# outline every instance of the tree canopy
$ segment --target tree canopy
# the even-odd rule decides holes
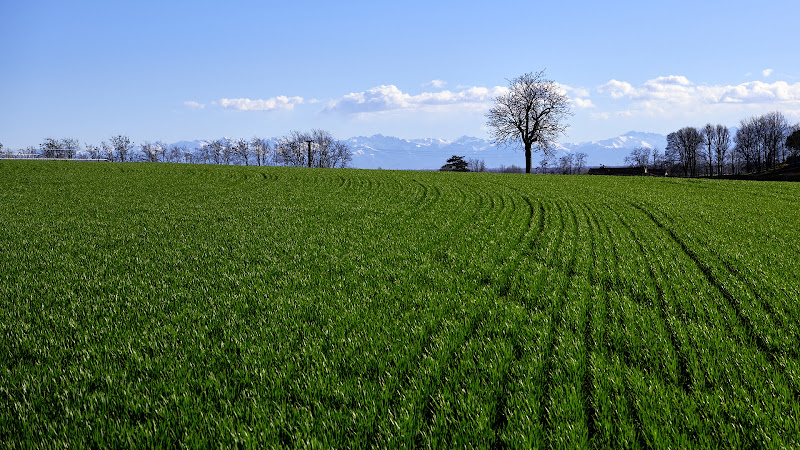
[[[447,161],[447,163],[440,168],[440,171],[447,171],[466,172],[470,171],[468,167],[469,163],[464,160],[464,156],[452,155]]]
[[[549,153],[555,140],[564,133],[568,126],[564,121],[571,114],[568,97],[556,82],[546,79],[543,70],[535,73],[527,73],[511,80],[508,93],[494,98],[494,105],[487,114],[487,124],[493,137],[498,144],[506,144],[520,143],[524,145],[526,164],[526,173],[530,173],[532,168],[531,159],[534,145],[544,152]]]

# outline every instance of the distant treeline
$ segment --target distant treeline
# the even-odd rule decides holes
[[[128,136],[122,135],[113,136],[99,145],[87,144],[82,148],[78,140],[70,138],[55,139],[47,138],[37,147],[29,147],[22,151],[14,152],[7,150],[0,144],[0,156],[11,157],[35,157],[55,159],[103,159],[116,162],[161,162],[265,166],[270,165],[305,167],[347,167],[353,157],[347,144],[337,140],[328,131],[315,129],[310,132],[293,131],[273,141],[261,138],[245,139],[222,138],[212,141],[196,150],[177,144],[169,145],[160,141],[139,143],[138,150],[135,144]]]
[[[667,136],[667,148],[663,150],[640,147],[632,150],[625,160],[631,167],[648,167],[668,170],[670,175],[688,177],[734,175],[749,173],[757,173],[777,169],[783,165],[800,163],[800,124],[790,125],[782,113],[776,112],[742,119],[735,133],[722,124],[714,125],[710,123],[701,128],[685,127]]]

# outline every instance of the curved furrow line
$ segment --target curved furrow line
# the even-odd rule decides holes
[[[525,198],[525,204],[528,210],[527,214],[526,224],[520,232],[519,236],[509,240],[507,248],[497,264],[488,278],[491,283],[499,286],[498,295],[502,297],[508,297],[514,282],[514,274],[522,259],[529,253],[525,242],[535,238],[535,235],[542,230],[534,228],[534,216],[536,213],[533,204],[529,199]],[[514,223],[514,218],[516,211],[516,206],[512,202],[512,206],[504,215],[504,219],[500,226],[505,228]]]
[[[596,321],[592,303],[595,299],[590,281],[595,262],[591,243],[593,231],[586,204],[564,199],[558,203],[564,228],[558,242],[559,250],[555,255],[554,264],[549,265],[551,277],[549,284],[554,287],[551,298],[553,304],[552,323],[545,353],[548,357],[544,366],[543,399],[550,406],[539,415],[551,446],[581,447],[588,445],[598,431],[597,413],[593,392],[592,356],[593,344],[593,325]]]
[[[263,180],[267,181],[274,182],[278,181],[279,178],[277,172],[268,169],[268,170],[259,172]]]
[[[508,417],[511,412],[508,407],[509,397],[509,388],[516,379],[514,374],[515,368],[526,356],[520,344],[512,339],[513,350],[511,360],[505,365],[500,382],[495,392],[494,414],[491,427],[495,434],[494,447],[499,448],[505,445],[502,439],[508,425]],[[512,291],[514,279],[514,274],[520,265],[525,263],[522,260],[529,251],[527,245],[523,245],[520,250],[512,250],[512,254],[503,258],[492,276],[493,280],[500,280],[498,294],[501,300],[508,298],[515,303],[520,303]],[[528,209],[526,226],[521,236],[517,241],[516,247],[532,241],[542,231],[544,220],[544,209],[538,201],[536,207],[529,197],[522,197]]]
[[[691,334],[699,334],[696,346],[699,350],[693,362],[700,365],[693,371],[698,383],[727,386],[734,395],[730,407],[722,410],[726,420],[741,423],[741,417],[734,419],[742,402],[749,404],[753,398],[781,398],[791,403],[800,400],[800,388],[796,382],[796,375],[785,363],[788,357],[790,361],[796,361],[796,348],[791,348],[786,351],[774,350],[755,329],[740,301],[716,276],[708,265],[673,231],[651,212],[639,205],[633,204],[635,208],[651,221],[683,252],[706,282],[724,301],[720,303],[721,310],[708,301],[702,306],[706,311],[704,320],[694,325]],[[754,408],[760,414],[767,413],[777,406],[763,406],[760,402],[747,407]],[[722,327],[708,328],[707,320],[718,321]],[[707,335],[708,331],[718,334],[714,337]],[[707,357],[708,353],[715,354],[712,358]]]
[[[564,318],[568,304],[567,299],[570,286],[575,275],[575,264],[577,253],[574,247],[565,246],[564,243],[569,233],[567,228],[568,222],[577,223],[568,201],[554,203],[558,211],[558,233],[554,240],[548,245],[546,256],[543,262],[546,268],[547,276],[546,286],[556,286],[550,297],[552,301],[551,318],[546,353],[547,357],[543,371],[542,400],[552,404],[555,400],[551,391],[555,387],[553,376],[557,362],[557,347],[559,343],[558,337],[563,332]],[[540,421],[543,425],[545,436],[551,436],[554,431],[554,419],[550,417],[552,413],[546,407],[540,411]],[[568,255],[559,255],[561,249],[567,249]]]
[[[491,235],[484,234],[478,238],[485,241],[481,253],[490,253],[488,259],[495,262],[478,276],[481,285],[493,285],[502,282],[502,276],[505,272],[499,269],[505,266],[506,261],[513,253],[513,245],[508,245],[504,230],[513,229],[514,210],[509,210],[509,203],[507,199],[507,194],[492,190],[493,194],[488,196],[488,208],[483,217],[471,217],[476,229],[482,228],[481,224],[485,224],[485,228],[492,231]]]
[[[440,329],[444,320],[444,316],[437,316],[435,321],[426,322],[425,330],[416,347],[416,351],[406,356],[402,365],[399,366],[390,383],[385,386],[384,392],[390,392],[389,396],[386,400],[386,410],[390,415],[383,417],[383,423],[375,424],[375,428],[392,428],[385,423],[392,417],[399,417],[403,408],[408,406],[408,398],[413,395],[413,391],[418,386],[414,382],[424,361],[435,356],[431,354],[437,336],[444,331]],[[447,341],[448,334],[442,340]]]
[[[539,219],[537,225],[537,232],[534,234],[533,239],[529,238],[531,230],[533,230],[534,211],[534,207],[531,198],[518,188],[513,186],[503,184],[496,182],[491,183],[496,187],[500,187],[514,191],[527,205],[529,214],[527,224],[521,233],[517,243],[519,244],[528,241],[527,247],[532,250],[535,248],[535,240],[544,228],[544,209],[542,203],[537,200],[538,208],[538,213]],[[510,197],[513,203],[513,209],[516,210],[517,206],[514,197]]]
[[[430,212],[436,209],[433,206],[438,204],[442,201],[443,195],[442,191],[437,184],[430,184],[429,187],[432,192],[428,197],[428,199],[424,205],[426,212]]]
[[[763,378],[775,380],[768,385],[760,384],[754,385],[749,379],[753,374],[742,380],[747,386],[749,391],[758,396],[764,395],[763,389],[768,388],[769,395],[774,395],[775,386],[787,385],[789,396],[796,401],[800,398],[800,386],[794,381],[796,377],[785,364],[786,358],[797,361],[797,348],[793,346],[785,349],[776,349],[766,341],[755,328],[740,300],[730,293],[723,283],[719,282],[712,271],[679,236],[650,212],[637,205],[633,205],[667,234],[674,243],[683,250],[710,286],[726,301],[722,304],[733,312],[734,325],[727,328],[727,333],[738,330],[737,323],[742,329],[737,341],[751,354],[750,358],[765,357],[765,363],[770,365],[769,370],[759,366],[759,372]],[[706,361],[701,359],[703,365],[722,363],[724,367],[730,363],[726,361]],[[726,322],[730,320],[723,310],[718,312]],[[729,351],[736,356],[740,350],[734,348]],[[737,372],[742,371],[741,367],[737,366],[731,369]],[[737,346],[732,342],[728,341],[728,345]],[[741,360],[737,355],[735,361]],[[701,343],[698,347],[706,346]]]
[[[346,177],[341,174],[342,173],[337,173],[337,176],[338,182],[336,185],[337,189],[341,190],[343,188],[348,184],[348,180],[352,177]]]
[[[586,417],[589,443],[593,440],[597,432],[597,423],[598,417],[595,396],[594,364],[592,356],[598,344],[593,337],[595,333],[593,326],[595,310],[595,300],[593,296],[586,306],[586,317],[583,332],[583,340],[587,355],[581,387],[584,403],[584,413]],[[592,262],[589,266],[588,278],[591,285],[596,287],[596,274],[598,267],[602,267],[598,257],[600,253],[598,249],[599,241],[603,235],[601,230],[596,211],[588,203],[583,205],[586,212],[586,225],[589,232],[589,252]],[[598,269],[605,271],[606,269]]]
[[[542,292],[538,292],[531,296],[529,292],[524,297],[524,306],[530,310],[544,309],[545,314],[549,317],[545,344],[546,348],[544,365],[542,370],[541,391],[542,402],[550,401],[550,390],[552,386],[552,373],[555,362],[554,357],[554,351],[556,344],[556,334],[561,326],[561,310],[565,304],[564,296],[550,294],[552,302],[549,308],[544,307],[543,301],[546,294]],[[557,208],[558,214],[554,213],[554,208],[552,204],[543,203],[539,205],[543,211],[543,228],[546,232],[539,235],[535,240],[536,244],[542,248],[535,253],[536,259],[544,265],[542,273],[544,286],[549,286],[551,281],[548,272],[547,263],[550,259],[547,251],[554,247],[558,247],[560,240],[563,235],[564,219]],[[541,407],[538,420],[542,427],[543,436],[549,436],[553,425],[550,420],[548,408]],[[547,241],[548,237],[553,240],[558,239],[556,243]],[[534,300],[538,304],[530,304]],[[521,285],[519,289],[525,289]],[[552,223],[555,218],[556,224]]]
[[[421,207],[425,203],[427,198],[429,194],[429,190],[427,186],[415,178],[410,181],[420,186],[421,190],[421,194],[418,199],[412,202],[410,206],[417,207]]]
[[[464,184],[456,184],[454,189],[449,190],[452,192],[456,192],[456,196],[450,196],[458,198],[454,201],[449,203],[447,207],[459,211],[458,218],[451,227],[452,235],[457,235],[474,216],[474,214],[465,214],[464,212],[474,209],[473,202],[469,200],[472,198],[469,194]]]
[[[323,171],[326,173],[320,172],[314,179],[314,184],[318,189],[323,190],[323,189],[329,192],[336,192],[341,191],[342,187],[346,184],[346,179],[349,178],[342,175],[340,171]]]
[[[424,383],[421,388],[411,393],[414,397],[411,401],[411,410],[421,413],[421,423],[416,426],[415,441],[415,447],[419,448],[424,447],[422,440],[422,431],[430,431],[435,427],[434,420],[435,413],[438,409],[435,404],[434,399],[435,394],[445,388],[445,378],[455,373],[456,377],[465,375],[459,373],[458,368],[461,359],[465,357],[465,351],[468,347],[470,342],[475,338],[487,315],[487,310],[473,310],[473,314],[469,316],[466,326],[458,329],[466,331],[451,339],[446,342],[447,347],[442,349],[443,355],[435,355],[432,359],[435,363],[435,367],[431,372],[429,377],[425,377]]]
[[[625,442],[636,442],[644,448],[659,438],[650,434],[645,424],[654,412],[643,407],[642,399],[651,402],[654,394],[649,389],[642,392],[640,385],[633,386],[631,377],[634,373],[656,382],[649,386],[674,386],[687,400],[692,394],[687,359],[673,321],[668,318],[665,294],[658,281],[661,277],[655,265],[647,256],[652,253],[642,243],[651,240],[646,230],[629,222],[630,217],[613,208],[611,204],[603,204],[592,209],[601,241],[611,243],[619,253],[627,255],[627,265],[619,265],[618,259],[601,259],[609,262],[597,264],[597,270],[603,272],[619,272],[619,283],[602,287],[596,298],[597,302],[610,301],[605,311],[605,318],[599,322],[599,327],[607,329],[594,337],[600,350],[591,360],[596,360],[601,372],[615,373],[616,387],[612,387],[601,377],[594,386],[601,396],[597,401],[602,431],[597,442],[603,446],[615,441],[609,437],[619,434]],[[627,419],[618,425],[613,400],[609,404],[609,396],[622,402]],[[615,424],[609,436],[609,421]]]
[[[704,262],[671,228],[667,226],[651,212],[640,205],[631,202],[632,206],[645,214],[660,228],[664,230],[689,258],[711,286],[722,296],[734,311],[738,320],[744,327],[749,340],[757,347],[759,351],[770,356],[773,360],[778,358],[782,353],[786,353],[793,358],[797,358],[798,352],[797,347],[781,350],[768,343],[756,329],[751,319],[745,312],[745,308],[739,299],[732,295],[726,286],[718,280],[711,267]]]
[[[668,285],[662,281],[669,278],[651,262],[647,266],[648,273],[656,290],[656,311],[661,322],[664,326],[669,337],[669,341],[677,359],[678,365],[678,373],[674,375],[677,383],[687,395],[691,395],[692,385],[692,379],[689,372],[688,357],[684,348],[692,348],[693,344],[689,343],[682,345],[674,322],[681,320],[669,313],[665,289],[669,289]],[[631,224],[617,211],[609,207],[610,211],[614,213],[618,221],[624,226],[641,255],[651,254],[656,249],[646,249],[643,243],[648,241],[651,236],[640,227],[636,227]],[[637,295],[627,288],[628,295],[634,297]],[[636,364],[642,371],[648,368]],[[641,304],[640,300],[636,301]]]
[[[720,264],[724,265],[728,272],[733,275],[734,281],[741,282],[756,301],[766,312],[771,321],[777,324],[780,330],[790,330],[791,336],[784,340],[788,343],[793,343],[800,342],[800,316],[788,314],[785,314],[785,307],[778,310],[773,306],[772,301],[777,301],[781,299],[792,302],[797,298],[790,298],[784,293],[779,293],[772,282],[764,276],[758,277],[745,275],[737,266],[715,254],[717,260]],[[780,301],[781,305],[786,306],[786,301]],[[762,295],[762,291],[766,291],[768,296]],[[761,281],[760,285],[756,280]]]
[[[598,263],[595,237],[598,232],[596,218],[592,215],[591,204],[586,202],[581,202],[578,209],[581,213],[580,219],[575,215],[576,238],[578,243],[582,244],[581,270],[578,272],[584,284],[582,290],[586,291],[583,296],[578,296],[584,300],[584,310],[583,323],[578,325],[576,332],[585,352],[585,358],[582,365],[582,374],[580,382],[580,391],[582,398],[582,407],[586,425],[588,442],[592,442],[597,433],[597,412],[595,405],[593,386],[594,382],[594,376],[591,356],[595,349],[595,344],[592,337],[593,333],[592,325],[594,310],[594,302],[590,292],[593,272]]]
[[[491,195],[486,192],[485,190],[477,188],[474,185],[472,191],[475,201],[473,211],[469,220],[475,222],[482,219],[487,216],[490,210],[490,199]]]

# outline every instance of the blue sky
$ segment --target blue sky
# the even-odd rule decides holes
[[[762,2],[682,0],[666,2],[614,1],[397,2],[227,1],[64,2],[27,0],[3,2],[0,8],[0,141],[7,149],[38,145],[46,137],[71,137],[95,145],[115,134],[126,134],[137,142],[283,135],[294,129],[326,128],[338,137],[380,134],[409,138],[433,137],[451,139],[464,135],[487,137],[484,114],[508,80],[523,73],[545,69],[547,77],[561,84],[574,105],[566,142],[605,139],[631,130],[666,133],[684,126],[718,122],[733,126],[746,116],[780,109],[792,123],[800,122],[800,59],[798,55],[800,3],[795,0]]]

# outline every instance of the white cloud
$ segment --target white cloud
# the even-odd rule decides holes
[[[595,106],[590,99],[573,98],[572,100],[571,98],[571,103],[577,108],[581,109],[586,108],[591,108],[595,107]]]
[[[243,111],[263,111],[292,110],[296,104],[302,104],[305,100],[301,97],[296,97],[279,96],[267,99],[260,99],[252,100],[248,98],[232,98],[234,99],[224,98],[213,103],[227,109]]]
[[[569,95],[580,97],[588,97],[590,94],[588,90],[584,88],[574,88],[570,86],[561,84],[559,86]]]
[[[697,112],[707,112],[712,109],[748,106],[756,106],[762,109],[777,109],[789,112],[800,110],[800,83],[790,84],[784,81],[777,81],[770,83],[755,81],[732,85],[696,85],[685,77],[672,75],[649,80],[639,86],[634,86],[630,83],[613,79],[598,87],[598,92],[609,95],[613,99],[629,99],[628,112],[657,116],[677,113],[690,114]]]
[[[323,111],[336,113],[353,114],[377,113],[386,111],[432,109],[443,107],[472,108],[487,108],[495,97],[507,93],[508,88],[497,86],[492,88],[480,87],[471,87],[455,92],[447,90],[436,92],[425,92],[415,95],[402,92],[396,85],[383,85],[361,92],[351,93],[328,103]]]
[[[762,71],[762,75],[765,77],[769,77],[773,72],[773,69],[765,69]]]
[[[442,80],[435,79],[423,84],[423,87],[442,88],[447,85],[447,82]]]
[[[615,99],[630,95],[636,91],[630,83],[629,83],[613,79],[608,82],[598,87],[598,92],[603,93],[608,93]]]
[[[570,102],[575,108],[580,109],[591,108],[595,107],[591,100],[583,97],[587,97],[590,95],[589,90],[582,88],[577,88],[567,85],[557,83],[561,94],[568,96]]]
[[[195,101],[186,101],[182,103],[188,107],[194,109],[201,109],[205,108],[206,105]]]

